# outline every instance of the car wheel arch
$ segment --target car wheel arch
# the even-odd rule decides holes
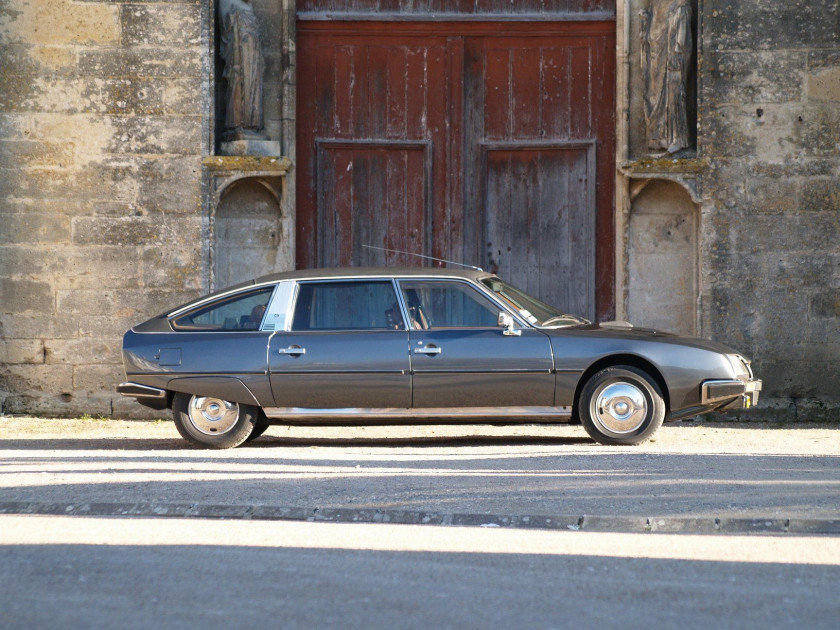
[[[606,368],[622,365],[631,366],[642,370],[655,380],[661,391],[666,407],[666,420],[670,410],[670,394],[667,384],[660,371],[655,365],[646,359],[637,355],[627,354],[616,354],[603,357],[592,364],[585,370],[578,381],[575,391],[572,415],[573,418],[578,418],[580,395],[585,385],[593,375]]]

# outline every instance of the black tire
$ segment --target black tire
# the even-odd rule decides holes
[[[173,399],[172,410],[176,428],[181,436],[198,447],[223,449],[236,447],[246,441],[254,431],[260,411],[258,407],[225,401],[218,398],[193,396],[188,394],[176,393]]]
[[[652,377],[642,370],[631,366],[620,365],[606,368],[593,375],[584,385],[578,403],[578,415],[587,433],[597,442],[607,445],[636,445],[648,440],[661,426],[668,411],[660,387]]]

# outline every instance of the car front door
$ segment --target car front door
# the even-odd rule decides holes
[[[549,338],[537,329],[523,328],[516,334],[505,334],[505,329],[498,325],[500,307],[467,281],[443,279],[401,279],[399,284],[408,314],[410,326],[409,336],[414,408],[501,407],[551,407],[554,403],[554,381],[552,353]]]
[[[336,410],[341,409],[408,409],[411,404],[411,379],[408,352],[408,335],[399,306],[394,283],[389,279],[300,281],[292,319],[283,330],[277,330],[270,341],[268,355],[271,385],[276,407],[282,409]],[[281,411],[274,409],[273,414],[281,415]]]

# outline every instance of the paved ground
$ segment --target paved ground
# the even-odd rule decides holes
[[[755,626],[836,628],[840,612],[840,535],[805,535],[810,531],[840,531],[840,426],[679,424],[663,427],[654,442],[633,449],[596,446],[579,427],[457,427],[329,429],[272,428],[265,437],[232,452],[187,449],[170,423],[0,418],[0,589],[1,625],[12,628],[271,625],[285,627],[546,627]],[[133,508],[136,514],[178,514],[186,518],[114,517]],[[467,524],[460,528],[396,524],[392,521]]]

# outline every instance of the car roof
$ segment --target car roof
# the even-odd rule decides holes
[[[474,280],[492,275],[487,272],[475,269],[458,269],[423,267],[343,267],[341,268],[328,268],[297,270],[270,274],[260,277],[242,286],[283,280],[337,279],[350,278],[381,277],[397,277],[428,276],[454,277]]]

